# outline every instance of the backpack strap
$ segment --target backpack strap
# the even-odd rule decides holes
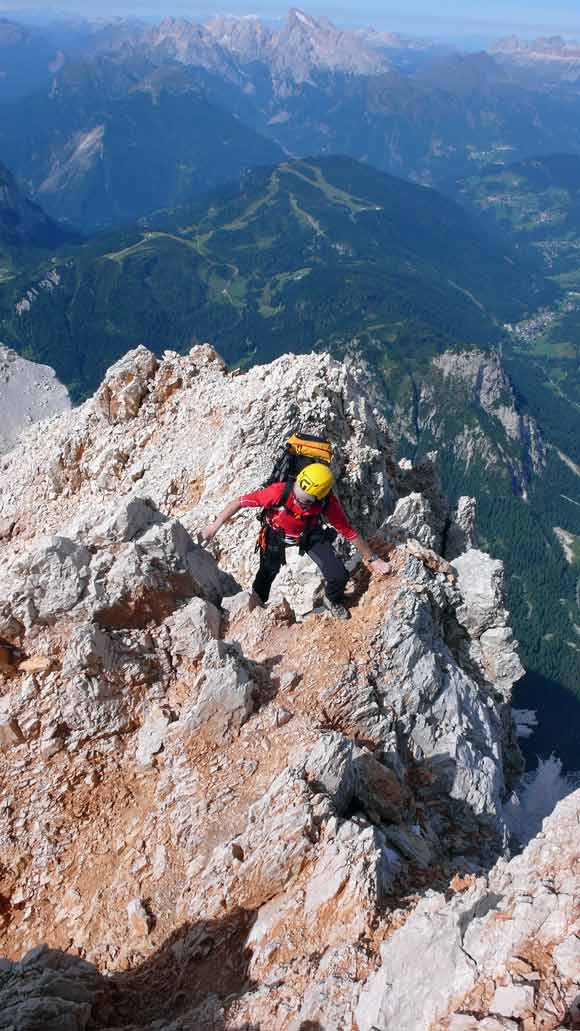
[[[294,481],[288,481],[285,485],[279,501],[279,507],[287,508],[286,504],[292,492],[294,485]]]

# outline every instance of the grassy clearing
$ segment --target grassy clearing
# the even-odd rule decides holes
[[[237,231],[245,229],[249,223],[261,209],[270,203],[278,192],[280,183],[278,173],[274,172],[271,176],[266,194],[250,204],[243,214],[239,216],[231,222],[224,225],[222,230],[229,231]]]
[[[281,273],[276,276],[263,288],[258,307],[259,313],[265,318],[271,318],[285,310],[285,305],[281,304],[275,305],[276,296],[280,294],[283,290],[285,285],[290,282],[299,282],[310,274],[312,270],[309,266],[292,272]]]
[[[363,211],[374,211],[383,210],[382,206],[352,195],[334,186],[328,182],[319,168],[303,162],[303,166],[312,172],[313,178],[303,173],[296,167],[291,167],[286,164],[280,165],[280,170],[286,173],[291,174],[301,179],[311,186],[316,186],[332,203],[347,207],[353,215]]]
[[[318,235],[323,237],[326,235],[319,223],[315,218],[299,206],[296,196],[291,192],[290,197],[291,206],[294,213],[299,222],[311,229]]]

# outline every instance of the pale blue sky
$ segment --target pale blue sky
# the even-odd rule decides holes
[[[548,5],[544,0],[489,0],[483,5],[480,0],[454,0],[444,3],[431,0],[388,0],[386,4],[377,0],[366,0],[355,5],[345,0],[317,0],[316,4],[297,4],[313,15],[325,15],[340,24],[372,24],[378,28],[418,35],[487,36],[491,38],[510,32],[525,34],[563,33],[580,35],[580,8],[565,4]],[[278,18],[284,15],[290,5],[279,0],[228,0],[221,6],[211,2],[191,3],[186,0],[125,0],[23,0],[0,0],[0,14],[16,17],[19,12],[44,11],[76,12],[90,16],[107,14],[152,16],[172,13],[196,20],[204,20],[213,13],[254,13],[265,17]]]

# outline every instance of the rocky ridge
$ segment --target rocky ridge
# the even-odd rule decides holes
[[[161,361],[140,347],[112,368],[94,398],[44,427],[32,427],[22,445],[0,459],[0,764],[2,783],[0,930],[7,959],[0,962],[0,1028],[91,1029],[346,1029],[370,1031],[397,996],[399,1008],[420,994],[402,975],[395,993],[385,987],[392,955],[416,956],[418,926],[430,949],[436,919],[452,941],[492,915],[487,878],[507,895],[512,870],[525,871],[527,896],[554,907],[577,854],[574,835],[566,835],[576,795],[523,856],[488,871],[509,846],[501,805],[520,766],[509,704],[511,685],[522,673],[503,601],[501,564],[477,550],[471,500],[450,514],[432,465],[394,464],[387,426],[364,394],[364,370],[319,355],[283,358],[242,375],[228,371],[211,347],[197,346],[185,358],[168,351]],[[336,445],[341,497],[354,522],[394,567],[388,578],[372,578],[351,554],[350,621],[339,626],[319,610],[320,580],[306,558],[291,560],[268,607],[248,614],[246,588],[251,580],[256,523],[251,512],[241,512],[206,550],[197,544],[196,530],[233,497],[265,479],[276,447],[296,424],[327,433]],[[499,991],[515,936],[493,964],[487,953],[444,991],[413,1000],[414,1029],[436,1027],[456,1008],[481,1028],[524,1027],[517,1015],[506,1024],[477,1023],[463,997],[486,978],[480,1007],[490,1006],[490,977]],[[571,996],[576,928],[568,894],[544,948],[563,1004]],[[542,847],[560,879],[550,895],[525,856]],[[552,1022],[524,1025],[553,1030],[562,1019],[557,1011]],[[500,932],[513,926],[501,904]],[[538,961],[528,959],[533,984]]]

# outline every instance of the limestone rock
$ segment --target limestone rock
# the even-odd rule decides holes
[[[574,934],[564,940],[554,951],[554,960],[559,972],[562,977],[567,978],[580,985],[580,936]]]
[[[154,706],[146,719],[137,736],[136,761],[140,766],[147,767],[151,765],[153,757],[159,753],[163,747],[166,731],[171,721],[169,714],[165,713],[159,706]]]
[[[110,987],[94,966],[74,956],[41,945],[28,952],[18,964],[3,960],[0,969],[0,1028],[4,1031],[18,1031],[33,1028],[41,1028],[45,1031],[87,1031],[98,1011],[102,1012],[106,1010]]]
[[[504,689],[508,695],[514,682],[524,674],[509,622],[509,615],[505,607],[503,584],[503,564],[477,549],[473,548],[454,560],[452,564],[458,575],[458,586],[462,596],[462,601],[457,610],[457,620],[466,628],[472,640],[471,653],[490,679]]]
[[[463,496],[459,498],[456,510],[453,514],[445,538],[445,557],[450,561],[467,551],[477,547],[476,512],[476,503],[474,498]]]
[[[47,539],[22,559],[17,559],[4,575],[0,574],[0,593],[2,600],[0,604],[6,613],[6,619],[10,616],[29,628],[36,622],[45,623],[53,622],[56,618],[71,611],[80,600],[89,582],[91,555],[86,547],[65,537],[57,536]]]
[[[149,932],[149,916],[141,900],[139,899],[132,899],[127,906],[127,911],[129,928],[130,932],[139,937],[145,937]]]
[[[408,536],[414,538],[427,547],[432,549],[438,547],[439,536],[433,526],[434,519],[432,509],[428,499],[424,495],[417,493],[412,493],[398,500],[394,512],[385,523],[384,530],[389,539],[400,540],[406,540]]]
[[[176,657],[194,662],[201,657],[207,644],[213,639],[219,638],[221,623],[220,611],[211,602],[207,602],[200,598],[193,598],[190,602],[178,609],[165,623],[169,631],[171,639],[171,653]]]
[[[446,786],[452,797],[463,800],[476,813],[499,814],[503,787],[503,774],[498,759],[502,731],[499,716],[487,703],[487,696],[478,683],[457,662],[453,653],[456,643],[452,638],[446,640],[448,629],[438,616],[445,608],[444,599],[447,587],[440,582],[425,596],[403,590],[394,603],[392,613],[381,630],[376,647],[377,688],[383,707],[390,707],[400,727],[404,727],[411,747],[419,760],[430,758],[433,770]]]
[[[93,982],[104,1006],[75,1012],[76,1027],[121,1027],[133,1019],[135,1031],[256,1027],[295,1031],[308,1023],[354,1031],[359,994],[364,1019],[370,996],[420,1031],[425,999],[444,1020],[475,1013],[470,991],[480,991],[481,1024],[512,1020],[488,1011],[496,988],[530,984],[546,1007],[547,966],[538,982],[513,971],[525,943],[520,921],[536,907],[531,927],[560,958],[563,973],[572,968],[577,929],[560,876],[558,905],[544,886],[555,868],[535,857],[542,876],[495,860],[507,850],[502,804],[516,753],[508,698],[519,667],[501,589],[501,567],[475,552],[467,503],[456,518],[467,551],[451,567],[441,554],[449,513],[432,461],[399,469],[361,359],[340,363],[323,354],[284,356],[270,365],[231,374],[211,348],[202,344],[186,356],[168,351],[161,360],[138,348],[110,370],[96,398],[55,418],[46,432],[32,426],[26,444],[1,458],[0,515],[19,531],[0,543],[0,688],[2,868],[0,939],[13,951],[49,937],[61,954],[82,950],[107,975]],[[248,612],[247,593],[255,572],[256,514],[243,510],[203,549],[197,533],[228,501],[265,481],[280,443],[297,425],[333,440],[339,495],[352,521],[367,537],[385,525],[392,575],[369,578],[346,542],[340,545],[353,573],[348,624],[313,618],[322,583],[316,566],[293,552],[267,607]],[[58,985],[50,983],[36,1026],[70,1019]],[[548,970],[555,996],[574,1006],[572,980],[557,972],[556,955]],[[378,952],[382,944],[384,973],[396,968],[396,997],[386,1003]],[[515,927],[519,955],[490,970]],[[438,986],[417,982],[416,955],[436,952],[424,965]],[[487,973],[482,990],[473,969],[474,955]]]
[[[225,740],[235,733],[254,710],[254,699],[256,686],[242,663],[239,651],[234,647],[219,641],[210,641],[205,649],[202,661],[202,668],[197,685],[197,695],[195,703],[184,711],[181,718],[189,730],[196,730],[203,727],[205,731],[220,740]]]
[[[520,1018],[533,1013],[535,996],[533,987],[526,985],[500,985],[496,989],[490,1004],[490,1012],[495,1015],[505,1016],[509,1018]]]
[[[369,1031],[374,1026],[395,1026],[402,1031],[409,1031],[436,1026],[447,1029],[461,1029],[467,1025],[453,1015],[472,1010],[475,987],[495,981],[495,990],[482,996],[487,1000],[481,1010],[482,1021],[473,1028],[494,1027],[493,1019],[502,1016],[516,1021],[524,1015],[539,1014],[554,989],[553,966],[544,954],[568,956],[570,938],[568,931],[577,918],[574,901],[580,872],[578,864],[579,844],[572,830],[580,815],[580,791],[562,801],[544,825],[544,832],[510,863],[501,860],[487,878],[480,878],[471,889],[446,901],[442,895],[431,893],[422,901],[402,929],[381,948],[382,966],[371,976],[361,996],[356,1015],[361,1031]],[[542,979],[524,984],[508,984],[507,970],[522,957],[528,957],[528,972],[542,971]],[[418,968],[410,959],[420,948],[427,980],[423,991],[417,981]],[[564,1017],[566,1007],[553,1012],[549,1026],[556,1028]],[[567,994],[571,1004],[577,995],[576,989]],[[555,997],[564,993],[556,980]]]
[[[159,364],[152,353],[141,345],[134,350],[129,352],[110,369],[95,397],[95,409],[105,417],[109,423],[125,423],[136,416],[149,389],[149,384]]]

